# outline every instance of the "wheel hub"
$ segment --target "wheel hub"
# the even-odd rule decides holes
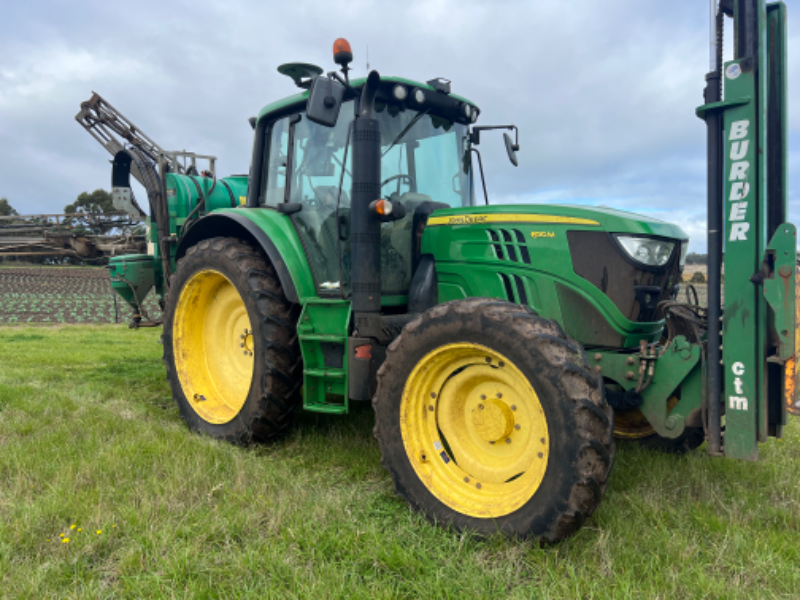
[[[464,514],[485,518],[499,517],[518,509],[533,496],[540,485],[547,467],[549,448],[548,425],[541,402],[525,375],[505,357],[486,347],[465,342],[439,347],[420,360],[404,387],[400,421],[402,438],[412,466],[431,492],[445,504]]]
[[[220,424],[229,422],[240,412],[248,396],[254,371],[254,343],[249,316],[242,297],[229,279],[220,272],[209,269],[197,272],[188,280],[181,291],[175,310],[173,329],[173,346],[176,370],[185,396],[198,415],[208,423]]]
[[[471,410],[473,427],[480,438],[491,444],[508,437],[514,429],[514,419],[513,414],[510,408],[507,404],[496,398],[478,401],[477,407]]]
[[[239,336],[241,341],[240,344],[240,348],[243,349],[243,354],[246,356],[252,356],[253,350],[253,339],[252,332],[245,328],[242,334]]]

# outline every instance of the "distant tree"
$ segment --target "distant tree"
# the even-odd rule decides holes
[[[688,253],[686,257],[686,264],[698,264],[703,265],[707,264],[707,254]]]
[[[706,282],[706,278],[704,274],[700,271],[694,272],[690,280],[690,283],[704,283]]]
[[[2,197],[0,200],[0,216],[14,216],[19,214],[10,204],[6,197]]]
[[[74,228],[76,233],[99,235],[111,233],[114,228],[113,223],[115,216],[104,217],[105,214],[118,212],[113,205],[111,193],[100,188],[92,192],[81,192],[75,202],[64,207],[64,213],[75,216],[65,220],[64,224]]]
[[[96,214],[101,213],[116,212],[112,202],[112,194],[102,189],[97,189],[90,193],[86,192],[82,192],[77,198],[75,202],[64,207],[64,213],[68,214],[81,213],[91,213]]]

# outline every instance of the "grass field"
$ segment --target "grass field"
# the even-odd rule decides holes
[[[124,597],[392,598],[735,598],[796,597],[800,586],[800,423],[792,421],[784,441],[765,443],[759,463],[745,463],[710,458],[701,450],[679,459],[650,453],[622,443],[604,503],[577,536],[557,546],[544,548],[504,538],[482,540],[432,527],[394,495],[388,476],[381,468],[369,410],[345,417],[302,415],[290,436],[268,447],[236,448],[189,433],[179,418],[164,380],[158,330],[128,331],[124,325],[55,326],[18,325],[0,327],[0,597],[9,598]]]

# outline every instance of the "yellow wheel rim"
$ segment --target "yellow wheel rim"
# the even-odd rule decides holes
[[[615,412],[614,421],[614,435],[619,438],[626,439],[641,439],[656,434],[655,430],[648,421],[642,412],[638,408],[630,411],[620,412]],[[668,400],[667,409],[668,415],[674,407],[679,402],[679,398],[673,396]]]
[[[231,421],[242,409],[250,390],[254,367],[252,329],[245,305],[239,293],[227,277],[214,270],[203,270],[193,275],[186,283],[180,294],[175,311],[173,326],[173,349],[177,375],[187,400],[200,417],[209,423],[222,424]]]
[[[403,390],[400,413],[400,427],[406,453],[417,475],[436,498],[459,513],[478,518],[495,518],[510,514],[524,505],[537,491],[545,474],[549,452],[549,437],[546,417],[538,396],[528,380],[514,364],[501,354],[481,345],[458,343],[443,346],[427,354],[414,368]]]

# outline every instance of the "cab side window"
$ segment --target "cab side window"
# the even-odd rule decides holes
[[[289,117],[285,117],[274,122],[269,130],[267,139],[268,146],[265,155],[264,171],[266,175],[266,186],[263,196],[263,203],[268,206],[275,207],[279,204],[284,202],[285,187],[287,180],[286,170],[288,157],[289,131],[290,127]]]
[[[334,127],[327,127],[311,122],[303,113],[294,125],[291,153],[290,202],[302,204],[302,210],[290,215],[297,228],[305,249],[320,292],[338,294],[340,289],[340,237],[339,216],[344,217],[349,212],[350,200],[349,191],[352,185],[351,154],[348,150],[349,130],[353,115],[352,111],[342,108],[338,122]]]

